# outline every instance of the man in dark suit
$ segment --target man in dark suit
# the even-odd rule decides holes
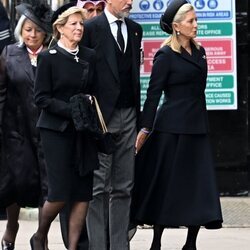
[[[129,250],[128,234],[129,216],[131,197],[131,190],[133,186],[135,145],[135,141],[137,132],[136,126],[140,108],[140,84],[139,80],[140,62],[140,54],[142,34],[142,29],[140,25],[127,18],[132,7],[132,0],[108,0],[104,12],[99,16],[85,22],[84,25],[84,31],[83,44],[88,47],[95,49],[97,54],[96,95],[109,130],[115,136],[116,150],[112,155],[99,154],[100,166],[99,170],[95,171],[93,195],[93,199],[90,203],[87,219],[87,224],[90,246],[90,250]]]

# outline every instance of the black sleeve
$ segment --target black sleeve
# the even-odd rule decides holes
[[[52,70],[51,60],[48,59],[50,55],[46,54],[40,54],[38,57],[38,62],[36,75],[34,93],[35,91],[35,102],[38,107],[56,115],[63,116],[61,117],[67,118],[71,118],[71,110],[70,103],[53,97],[53,87],[52,74],[51,70]]]

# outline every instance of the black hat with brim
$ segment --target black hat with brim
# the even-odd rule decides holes
[[[21,5],[16,6],[16,10],[18,14],[23,15],[33,22],[46,32],[49,33],[53,32],[52,31],[52,29],[50,21],[52,14],[52,10],[47,5],[43,4],[38,4],[32,5],[25,3],[19,4]]]
[[[166,10],[162,16],[161,17],[160,22],[160,26],[162,30],[169,34],[172,34],[173,30],[172,27],[172,23],[175,16],[181,6],[185,4],[190,3],[186,0],[172,0],[168,6]]]
[[[59,16],[60,15],[65,11],[71,7],[75,6],[76,4],[75,2],[71,2],[69,3],[68,3],[64,5],[63,5],[56,10],[53,14],[51,20],[52,25],[58,18]]]

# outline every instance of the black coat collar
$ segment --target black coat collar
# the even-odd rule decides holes
[[[186,60],[190,62],[200,68],[202,68],[203,63],[202,65],[201,61],[205,59],[204,57],[205,55],[199,51],[193,43],[191,43],[191,47],[192,55],[190,55],[182,46],[181,49],[181,57]]]

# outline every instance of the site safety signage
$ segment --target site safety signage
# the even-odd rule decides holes
[[[207,108],[211,110],[224,110],[237,109],[237,75],[236,52],[235,1],[237,0],[191,0],[189,1],[195,8],[198,20],[198,24],[197,41],[205,48],[207,57],[208,67],[208,73],[206,93]],[[146,97],[146,91],[148,84],[153,62],[153,58],[155,54],[160,47],[163,41],[167,38],[167,34],[160,29],[159,22],[160,18],[169,4],[173,0],[134,0],[130,17],[142,25],[143,29],[143,36],[144,62],[141,68],[141,84],[142,102],[142,106]]]

